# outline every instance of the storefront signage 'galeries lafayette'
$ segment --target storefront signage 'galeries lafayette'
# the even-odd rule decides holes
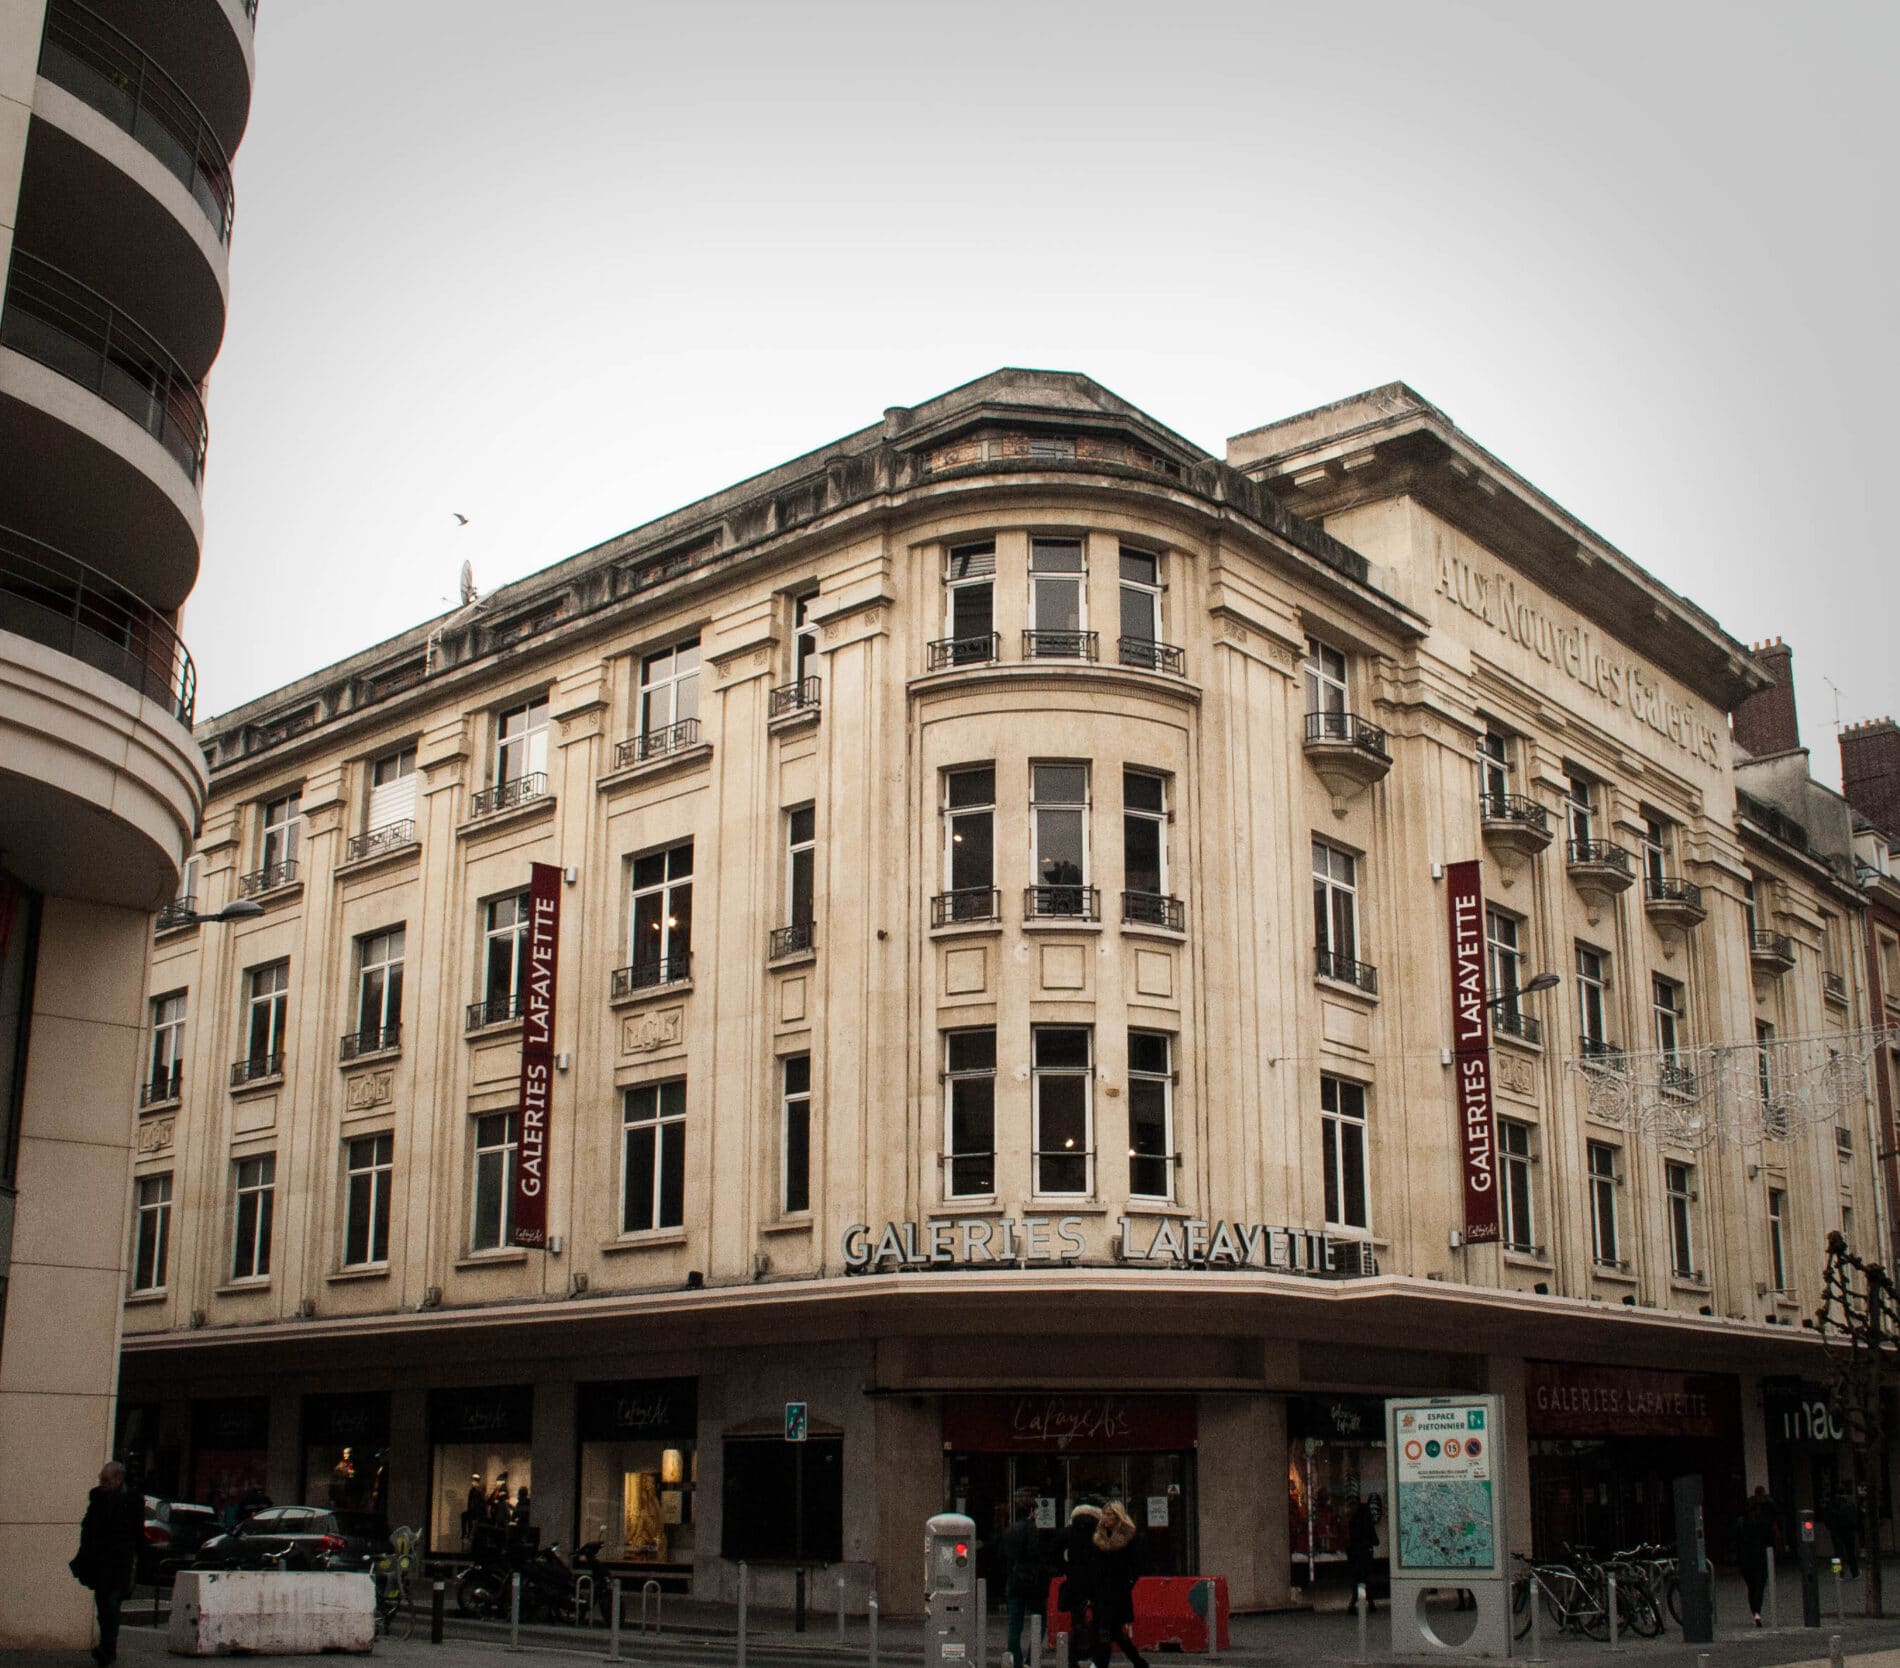
[[[868,1273],[890,1268],[946,1268],[1003,1265],[1056,1265],[1078,1261],[1087,1251],[1082,1215],[1015,1217],[888,1222],[877,1232],[867,1225],[853,1225],[845,1231],[840,1247],[847,1272]],[[1121,1217],[1113,1252],[1122,1264],[1170,1267],[1246,1268],[1318,1277],[1360,1274],[1364,1265],[1359,1242],[1334,1240],[1324,1232],[1218,1220]]]

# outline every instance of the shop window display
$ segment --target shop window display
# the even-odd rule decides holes
[[[304,1467],[302,1499],[306,1503],[379,1514],[387,1512],[389,1431],[389,1399],[386,1393],[307,1396],[303,1408]]]
[[[433,1551],[472,1551],[484,1527],[532,1522],[532,1388],[527,1386],[435,1391],[430,1396],[432,1480],[428,1547]]]
[[[696,1542],[697,1436],[697,1380],[688,1378],[584,1384],[579,1387],[578,1427],[580,1438],[580,1540],[601,1540],[603,1561],[641,1566],[691,1567]]]
[[[1346,1563],[1349,1528],[1354,1510],[1362,1498],[1372,1506],[1378,1528],[1377,1559],[1386,1557],[1384,1408],[1379,1398],[1333,1396],[1290,1399],[1288,1406],[1289,1449],[1288,1466],[1289,1542],[1295,1584],[1311,1590],[1324,1581],[1328,1570]]]
[[[213,1507],[227,1525],[235,1521],[240,1502],[264,1497],[268,1460],[269,1399],[244,1397],[194,1402],[191,1417],[192,1460],[190,1474],[193,1500]]]

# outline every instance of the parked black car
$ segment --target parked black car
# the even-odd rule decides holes
[[[263,1508],[231,1531],[208,1540],[200,1548],[194,1565],[200,1568],[368,1569],[376,1557],[391,1551],[386,1520],[377,1514],[303,1506]]]
[[[202,1544],[219,1530],[215,1512],[207,1505],[164,1500],[148,1495],[144,1497],[143,1535],[137,1559],[136,1578],[140,1584],[160,1585],[169,1583],[177,1569],[191,1563]]]

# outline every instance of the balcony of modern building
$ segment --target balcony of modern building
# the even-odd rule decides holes
[[[236,153],[243,138],[250,111],[255,69],[254,36],[259,0],[108,0],[87,0],[95,12],[108,17],[112,25],[163,66],[195,108],[202,113],[227,157]]]
[[[1553,834],[1547,808],[1523,795],[1487,792],[1480,796],[1480,819],[1482,836],[1487,846],[1519,860],[1541,853],[1552,842]]]
[[[1698,884],[1676,875],[1650,874],[1645,877],[1643,891],[1644,909],[1650,920],[1658,926],[1684,932],[1701,924],[1707,915],[1702,889]]]

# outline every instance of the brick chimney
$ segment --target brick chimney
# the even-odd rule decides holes
[[[1772,686],[1745,697],[1730,715],[1734,744],[1754,757],[1766,757],[1800,748],[1800,744],[1792,670],[1792,649],[1778,637],[1752,646],[1753,659],[1773,681]]]
[[[1839,737],[1843,792],[1853,809],[1873,825],[1890,834],[1900,834],[1900,729],[1890,716],[1844,728]]]

